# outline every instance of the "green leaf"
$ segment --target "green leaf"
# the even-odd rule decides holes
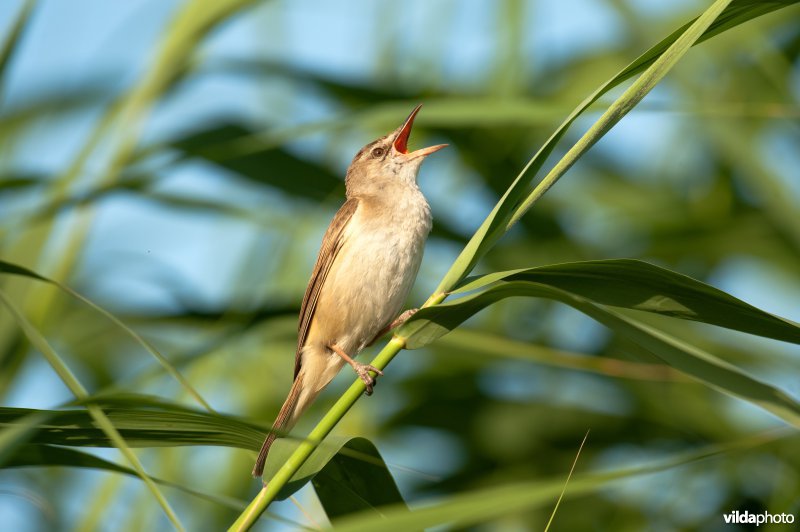
[[[204,412],[154,399],[146,396],[127,395],[123,396],[92,399],[93,404],[100,406],[130,447],[153,447],[207,445],[224,446],[255,450],[259,448],[263,438],[264,428],[230,416]],[[23,422],[28,416],[36,414],[47,415],[47,421],[38,423],[29,438],[30,443],[76,446],[109,447],[113,445],[109,437],[86,410],[74,408],[59,410],[35,410],[5,407],[0,407],[0,427],[14,427]]]
[[[260,58],[237,59],[231,58],[209,59],[204,68],[203,73],[215,74],[219,73],[252,76],[257,75],[264,76],[271,80],[282,78],[289,80],[294,86],[304,86],[316,91],[323,91],[332,97],[338,102],[359,107],[364,107],[371,104],[378,104],[391,100],[411,96],[410,91],[396,84],[389,85],[385,88],[363,82],[359,83],[353,83],[283,62]]]
[[[405,504],[394,480],[374,445],[370,441],[363,438],[353,438],[334,456],[328,462],[312,480],[316,493],[328,516],[332,520],[352,513],[368,511],[383,515],[380,507],[388,505],[397,505],[401,507]]]
[[[421,347],[445,334],[485,307],[504,298],[517,296],[546,298],[562,302],[591,317],[620,335],[628,338],[674,368],[720,391],[743,399],[761,407],[793,425],[800,427],[800,404],[783,391],[751,377],[736,367],[696,347],[646,325],[633,318],[620,314],[577,294],[551,286],[531,281],[516,280],[499,282],[484,291],[446,303],[419,310],[396,334],[406,339],[407,348]]]
[[[606,82],[580,104],[559,127],[526,165],[478,229],[444,277],[435,292],[435,298],[451,290],[474,268],[478,261],[544,192],[584,153],[633,107],[637,104],[691,46],[763,14],[783,8],[799,0],[768,1],[738,0],[730,3],[720,14],[719,8],[728,2],[717,2],[697,19],[686,24],[648,50]],[[528,194],[528,186],[573,122],[604,94],[626,80],[650,67],[654,67],[647,72],[612,105],[595,124],[552,169],[532,193]],[[667,52],[672,45],[676,45],[668,55]]]
[[[17,48],[24,31],[27,28],[34,5],[34,0],[27,0],[19,11],[7,32],[6,36],[0,44],[0,105],[2,102],[3,91],[6,82],[8,66]]]
[[[33,345],[43,356],[58,376],[76,398],[85,400],[89,394],[84,387],[63,360],[39,331],[28,320],[17,307],[15,307],[4,293],[0,290],[0,301],[6,308]],[[183,530],[183,526],[166,499],[157,486],[149,477],[145,471],[143,466],[104,411],[95,405],[90,404],[86,406],[87,413],[113,444],[125,457],[130,463],[144,482],[168,518],[177,529]]]
[[[18,190],[32,188],[46,183],[45,179],[39,175],[30,173],[28,174],[12,173],[14,174],[0,174],[0,194]]]
[[[22,266],[0,260],[0,273],[17,275],[26,277],[49,283],[51,282],[55,283],[31,270]]]
[[[55,466],[102,469],[112,472],[118,472],[136,476],[136,472],[129,468],[114,463],[90,454],[72,449],[50,445],[28,445],[18,450],[5,465],[5,467],[22,467]]]
[[[18,449],[4,466],[8,468],[29,467],[53,467],[88,468],[123,474],[136,477],[138,476],[135,470],[101,458],[79,450],[44,444],[46,445],[29,445]],[[150,476],[152,481],[163,486],[174,488],[198,498],[205,500],[236,511],[240,511],[247,505],[246,501],[232,497],[210,493],[192,488],[186,485]],[[270,518],[283,522],[298,529],[305,528],[302,524],[268,512]]]
[[[460,327],[437,340],[437,345],[453,352],[463,353],[469,355],[475,354],[523,360],[556,367],[593,373],[615,378],[656,381],[689,381],[685,375],[663,364],[629,362],[616,358],[589,355],[555,349],[545,346],[512,339],[502,335]]]
[[[22,416],[17,421],[0,432],[0,468],[4,467],[13,457],[20,447],[24,446],[33,436],[36,432],[38,426],[44,422],[50,419],[50,412],[35,412],[30,414]]]
[[[103,470],[133,476],[138,476],[136,472],[132,469],[84,452],[72,449],[50,445],[29,445],[19,449],[4,466],[8,468],[21,467],[49,467],[58,466],[74,468],[87,468]],[[178,483],[174,483],[154,477],[149,477],[156,483],[181,490],[202,499],[239,511],[246,506],[246,502],[234,498],[216,495],[193,489]]]
[[[525,281],[552,286],[583,297],[600,304],[650,312],[667,316],[710,324],[755,335],[796,343],[800,343],[800,324],[765,312],[714,287],[682,274],[641,261],[629,259],[614,259],[569,263],[494,273],[467,279],[451,293],[458,294],[481,288],[498,281]]]
[[[365,438],[331,437],[318,446],[309,458],[284,486],[277,496],[277,500],[284,500],[312,480],[323,505],[331,518],[343,515],[350,512],[374,507],[378,505],[402,502],[398,489],[375,445]],[[292,454],[301,441],[282,438],[275,441],[268,457],[263,477],[267,479],[272,478]]]

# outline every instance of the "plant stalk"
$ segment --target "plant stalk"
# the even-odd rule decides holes
[[[353,383],[329,410],[308,436],[297,448],[289,458],[271,479],[265,483],[263,488],[231,526],[228,532],[249,530],[282,489],[310,456],[322,440],[327,436],[365,391],[365,385],[363,381],[357,378]],[[395,335],[370,363],[381,370],[404,348],[405,341]]]

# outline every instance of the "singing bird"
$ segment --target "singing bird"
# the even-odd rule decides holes
[[[423,159],[447,145],[436,145],[409,153],[408,142],[414,120],[420,109],[420,104],[397,129],[362,148],[353,159],[346,173],[346,201],[335,215],[326,232],[301,305],[293,383],[288,396],[263,444],[253,471],[253,476],[261,477],[268,452],[277,435],[291,429],[299,417],[347,362],[366,384],[366,393],[371,396],[377,375],[384,375],[378,368],[353,360],[357,354],[389,330],[401,324],[414,311],[408,311],[398,316],[417,275],[423,254],[424,245],[432,223],[430,207],[417,185],[417,176]]]

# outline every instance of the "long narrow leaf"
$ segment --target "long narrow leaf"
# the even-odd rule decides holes
[[[615,358],[594,356],[565,351],[512,339],[505,336],[461,327],[438,339],[437,344],[456,353],[473,353],[501,358],[512,358],[556,367],[593,373],[609,377],[639,380],[664,381],[689,381],[686,376],[670,367],[662,364],[642,363],[631,362]]]
[[[50,418],[50,412],[35,412],[21,416],[15,423],[11,424],[0,432],[0,468],[4,467],[16,453],[18,449],[28,442],[36,433],[38,426]],[[0,421],[0,427],[4,424]]]
[[[577,157],[595,142],[654,86],[676,62],[691,46],[759,16],[785,7],[799,0],[766,1],[738,0],[730,3],[725,1],[717,2],[697,19],[686,24],[652,47],[596,90],[573,111],[525,166],[507,191],[481,225],[442,280],[430,301],[439,300],[471,271],[480,259],[508,229],[510,223],[519,218],[574,161]],[[600,97],[624,81],[657,64],[655,68],[638,83],[626,92],[614,105],[581,140],[571,152],[570,159],[562,159],[534,192],[526,198],[528,186],[573,122]],[[669,55],[664,55],[670,47],[677,44]]]
[[[679,33],[675,40],[644,72],[600,117],[578,141],[566,153],[519,206],[515,206],[513,213],[507,225],[506,230],[520,219],[534,203],[540,199],[571,166],[609,131],[655,87],[711,26],[731,2],[731,0],[718,0],[683,31]]]
[[[29,445],[17,451],[4,466],[8,468],[33,467],[48,467],[59,466],[73,468],[83,468],[96,469],[133,476],[138,476],[137,471],[79,450],[49,445]],[[246,502],[228,497],[219,496],[193,489],[178,483],[175,483],[154,477],[149,477],[157,484],[178,489],[192,495],[234,510],[240,510],[245,507]]]
[[[0,300],[10,313],[31,342],[43,355],[47,361],[64,383],[76,397],[80,399],[88,397],[88,393],[65,363],[40,333],[11,302],[4,293],[0,290]],[[147,474],[139,460],[102,410],[94,405],[87,405],[87,410],[97,424],[130,463],[145,483],[169,519],[178,530],[183,530],[183,526],[164,496],[156,485]]]
[[[9,468],[36,467],[51,467],[58,466],[72,468],[86,468],[100,470],[132,476],[138,476],[135,470],[101,458],[79,450],[49,445],[35,445],[22,448],[13,455],[4,467]],[[154,482],[160,485],[176,489],[200,499],[213,503],[232,510],[241,511],[246,505],[246,501],[232,497],[210,493],[190,487],[180,483],[173,482],[155,477],[150,477]],[[272,513],[267,512],[267,516],[297,529],[306,528],[303,524]]]
[[[51,284],[87,305],[110,320],[146,349],[177,382],[200,404],[209,411],[214,412],[209,404],[173,364],[150,343],[112,314],[82,295],[67,286],[52,279],[43,276],[31,270],[21,266],[0,260],[0,274],[7,274],[23,276],[43,282]]]
[[[36,0],[26,0],[13,22],[4,40],[0,44],[0,106],[2,106],[3,94],[5,88],[7,75],[8,66],[18,46],[25,29],[28,24]]]
[[[800,343],[800,324],[765,312],[714,287],[682,274],[641,261],[628,259],[577,262],[499,272],[467,279],[451,294],[457,294],[479,289],[498,281],[526,281],[548,285],[582,296],[597,303],[648,312],[715,325],[747,333],[789,342]]]
[[[206,445],[236,447],[244,449],[257,450],[263,439],[263,428],[231,416],[196,411],[182,406],[155,400],[146,396],[126,395],[105,399],[93,399],[89,404],[82,401],[81,405],[93,405],[101,408],[130,446],[135,447],[184,446]],[[0,407],[0,426],[14,427],[24,423],[29,416],[46,415],[46,420],[35,424],[28,438],[31,443],[77,446],[107,447],[114,443],[85,409],[73,407],[59,410],[35,410],[5,407]]]
[[[734,366],[696,347],[692,346],[627,316],[620,314],[579,295],[554,287],[530,281],[503,281],[482,292],[443,304],[421,310],[398,331],[398,335],[404,335],[408,348],[420,347],[447,333],[487,306],[507,297],[540,297],[559,301],[573,307],[641,346],[670,366],[727,394],[744,399],[763,408],[795,426],[800,427],[800,404],[783,391],[753,378]]]

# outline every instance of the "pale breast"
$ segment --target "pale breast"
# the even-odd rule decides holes
[[[343,246],[339,251],[322,289],[307,342],[335,343],[355,356],[376,334],[399,314],[417,275],[423,254],[424,244],[431,227],[431,216],[429,206],[420,192],[415,189],[383,199],[362,197],[358,209],[346,229]]]

